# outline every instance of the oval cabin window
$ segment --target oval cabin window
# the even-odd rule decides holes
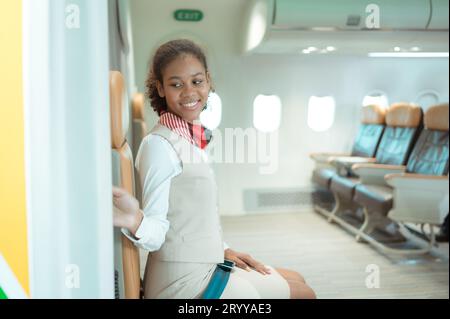
[[[281,102],[280,98],[276,95],[259,95],[255,98],[253,106],[254,112],[253,120],[255,128],[262,132],[272,132],[278,129],[280,125],[281,119]]]
[[[220,97],[217,93],[213,92],[209,94],[207,105],[207,109],[203,111],[200,115],[200,120],[203,125],[211,130],[215,129],[220,125],[222,117],[222,102]]]
[[[432,90],[425,90],[418,93],[414,101],[414,103],[422,107],[422,108],[425,112],[430,106],[438,104],[440,100],[440,96],[439,95],[436,91]]]
[[[380,91],[375,91],[368,94],[363,98],[362,105],[363,107],[369,105],[375,104],[385,108],[389,108],[389,102],[387,96],[384,92]]]
[[[335,99],[331,96],[325,96],[323,97],[311,96],[309,100],[308,107],[308,126],[314,131],[319,132],[323,132],[329,129],[333,125],[335,116]]]

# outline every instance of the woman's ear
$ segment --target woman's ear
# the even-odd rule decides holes
[[[215,91],[212,83],[211,77],[209,72],[206,72],[206,78],[208,85],[209,83],[210,91],[214,92]]]
[[[165,97],[164,90],[163,86],[160,81],[156,81],[156,84],[159,96],[162,98],[164,98]]]

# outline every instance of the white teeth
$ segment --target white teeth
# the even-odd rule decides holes
[[[194,101],[194,102],[183,104],[181,105],[184,107],[191,108],[195,106],[196,104],[197,106],[198,101]]]

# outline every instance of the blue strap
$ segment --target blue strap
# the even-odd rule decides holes
[[[219,299],[221,296],[226,286],[229,279],[231,268],[226,267],[222,267],[223,264],[219,264],[216,268],[206,289],[202,295],[201,299]]]

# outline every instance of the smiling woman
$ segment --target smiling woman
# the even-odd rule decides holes
[[[176,47],[174,42],[169,42],[157,50],[154,56],[152,66],[146,82],[147,94],[156,113],[160,116],[169,110],[180,116],[186,115],[189,122],[198,119],[199,115],[207,103],[208,94],[211,88],[210,79],[206,58],[200,48],[192,45],[191,41],[183,40],[177,42]],[[180,56],[179,51],[185,52]]]
[[[144,280],[144,294],[146,298],[199,298],[208,299],[225,298],[314,298],[315,294],[306,284],[302,276],[294,271],[271,267],[254,259],[248,254],[232,250],[223,241],[217,204],[218,194],[214,173],[210,166],[205,148],[209,144],[211,135],[199,122],[200,114],[206,104],[211,85],[205,54],[196,44],[188,40],[174,40],[162,45],[156,52],[147,82],[149,95],[154,109],[160,117],[159,122],[142,142],[137,155],[136,164],[143,191],[143,212],[136,205],[131,209],[129,203],[137,202],[131,195],[120,189],[114,189],[115,204],[119,212],[114,218],[115,226],[122,227],[125,235],[138,246],[149,251]]]
[[[164,70],[164,77],[161,82],[157,80],[157,87],[159,96],[166,99],[167,106],[167,110],[183,118],[192,123],[193,121],[198,119],[207,102],[209,92],[211,87],[210,84],[209,74],[199,60],[191,55],[181,55],[167,66]]]
[[[377,0],[375,5],[362,0],[217,0],[211,1],[155,0],[0,0],[0,211],[0,298],[67,299],[106,298],[129,299],[236,299],[245,298],[272,299],[341,298],[448,298],[448,230],[448,200],[449,0],[409,0],[407,13],[403,0]],[[367,289],[367,277],[368,263],[383,266],[393,260],[378,289]],[[250,303],[224,303],[223,313],[254,310]],[[195,308],[207,314],[216,312],[208,306]],[[192,312],[189,302],[179,311]]]

